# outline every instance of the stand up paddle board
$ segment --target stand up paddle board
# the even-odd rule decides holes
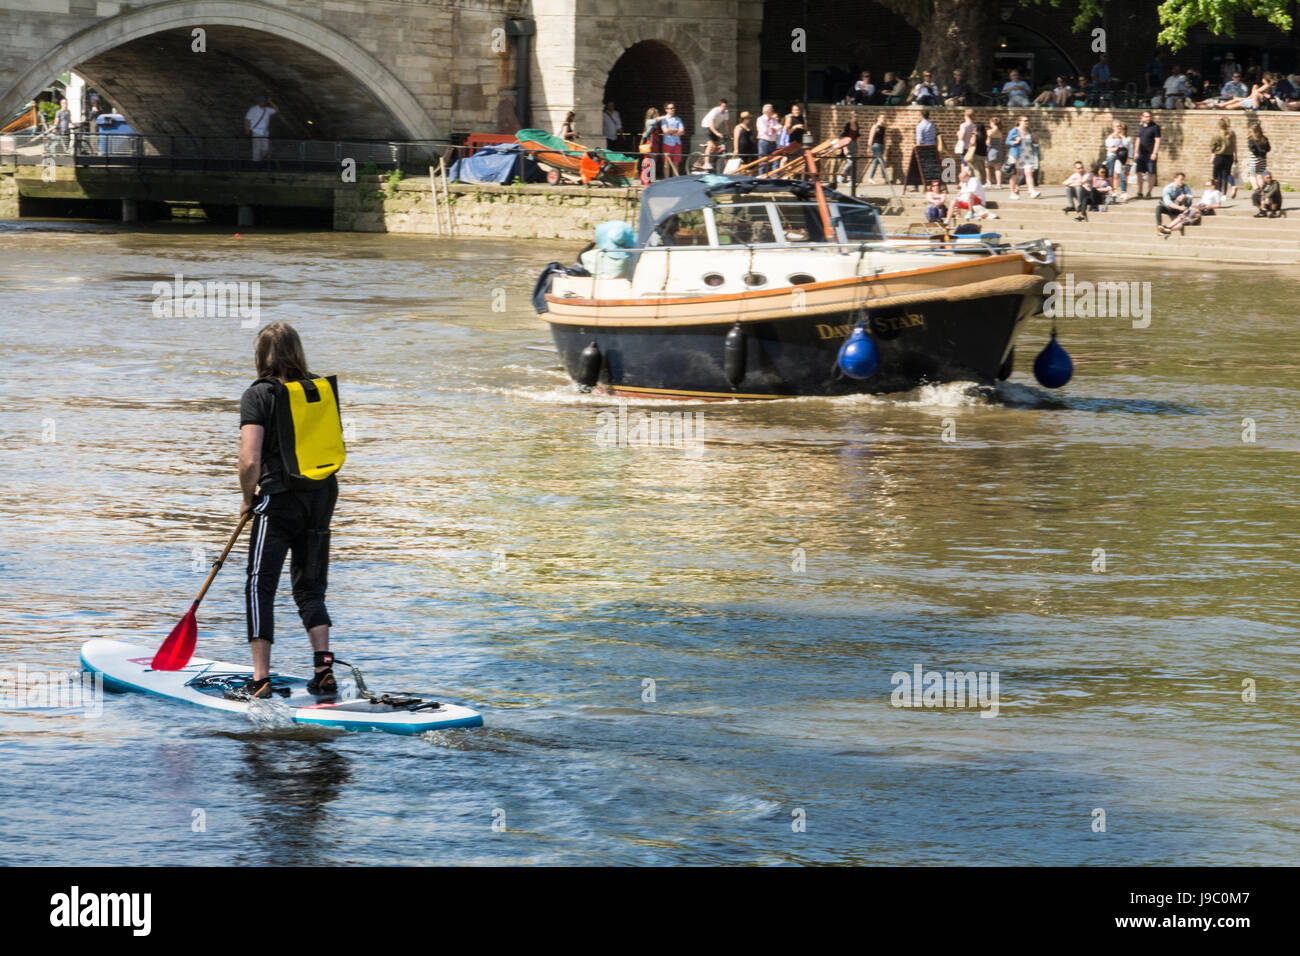
[[[154,652],[147,648],[115,640],[97,639],[86,642],[80,652],[83,669],[103,675],[105,689],[114,692],[142,692],[198,705],[211,709],[253,717],[263,714],[288,717],[292,722],[357,731],[378,731],[410,735],[432,730],[483,725],[482,715],[466,707],[429,700],[406,694],[377,694],[368,691],[362,679],[354,689],[341,677],[339,695],[319,697],[307,692],[308,677],[272,674],[273,697],[269,700],[232,699],[228,696],[251,677],[252,667],[194,657],[186,667],[176,671],[154,671],[151,666]]]

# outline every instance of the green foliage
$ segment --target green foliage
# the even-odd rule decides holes
[[[52,125],[59,108],[57,103],[49,101],[40,101],[37,105],[40,113],[43,118],[46,125]]]
[[[396,194],[398,185],[405,177],[404,171],[397,169],[393,169],[386,177],[384,188],[376,192],[376,197],[382,199],[393,199]]]
[[[1289,0],[1164,0],[1158,9],[1162,28],[1158,36],[1160,42],[1175,51],[1185,46],[1188,34],[1196,27],[1205,27],[1216,36],[1234,37],[1233,17],[1240,14],[1263,18],[1285,32],[1291,29],[1292,21],[1289,10],[1292,4]],[[1099,1],[1085,0],[1085,4]]]
[[[1217,36],[1234,37],[1234,17],[1239,14],[1263,18],[1285,32],[1291,30],[1292,20],[1290,13],[1291,0],[1163,0],[1157,8],[1162,29],[1158,35],[1158,41],[1172,51],[1177,51],[1186,46],[1188,35],[1197,27],[1204,27]],[[1109,0],[1080,0],[1078,13],[1071,28],[1081,32],[1102,22],[1103,14]],[[1019,0],[1020,4],[1037,6],[1045,2],[1059,7],[1063,0]]]
[[[395,169],[388,174],[386,186],[389,199],[394,196],[397,190],[397,186],[405,177],[404,172],[399,169]]]
[[[377,165],[372,161],[368,161],[362,165],[358,171],[362,175],[379,175],[380,171]]]

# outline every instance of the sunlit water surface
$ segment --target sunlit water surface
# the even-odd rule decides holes
[[[1030,328],[1012,381],[990,396],[952,385],[899,396],[671,406],[701,416],[702,444],[688,448],[601,445],[606,399],[580,395],[561,372],[527,297],[539,266],[577,251],[542,243],[289,233],[246,234],[31,222],[0,224],[0,666],[74,670],[82,641],[105,636],[155,647],[186,608],[237,517],[238,396],[250,381],[253,334],[235,318],[155,318],[153,283],[172,278],[260,281],[261,321],[290,320],[303,334],[314,371],[339,374],[351,441],[334,531],[329,597],[340,655],[364,663],[372,687],[425,692],[480,708],[486,726],[413,738],[270,729],[141,695],[109,696],[97,718],[73,710],[0,712],[0,839],[7,863],[1039,863],[1300,863],[1296,464],[1300,278],[1282,272],[1073,259],[1075,278],[1151,282],[1154,310],[1147,330],[1120,319],[1061,322],[1077,377],[1059,394],[1037,388],[1027,371],[1049,328]],[[997,672],[1000,710],[892,707],[892,675],[922,669]],[[245,661],[242,542],[200,610],[200,655]],[[301,672],[311,661],[284,583],[279,606],[278,665]]]

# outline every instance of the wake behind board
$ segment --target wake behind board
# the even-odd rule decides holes
[[[307,677],[273,674],[274,697],[268,701],[231,700],[225,696],[226,691],[235,689],[251,676],[251,666],[194,658],[179,671],[156,671],[151,668],[153,650],[116,640],[96,639],[84,643],[81,653],[82,668],[103,675],[105,689],[114,692],[143,692],[230,713],[248,716],[253,708],[283,713],[297,723],[357,731],[378,731],[410,735],[432,730],[483,725],[482,715],[466,707],[432,701],[410,695],[362,693],[347,690],[341,673],[339,696],[318,698],[307,691]]]

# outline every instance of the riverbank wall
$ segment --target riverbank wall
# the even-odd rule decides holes
[[[15,174],[17,168],[12,165],[0,165],[0,220],[19,218],[19,190]]]
[[[538,185],[449,184],[445,199],[436,198],[427,177],[399,182],[380,198],[373,190],[362,188],[337,188],[334,199],[334,227],[336,231],[379,232],[418,234],[445,234],[448,221],[455,236],[590,241],[597,224],[613,218],[635,223],[641,189]]]
[[[1158,161],[1159,182],[1164,185],[1177,171],[1184,171],[1195,189],[1211,172],[1211,141],[1219,130],[1219,119],[1225,119],[1238,138],[1238,160],[1243,163],[1249,156],[1245,141],[1251,125],[1258,122],[1271,142],[1267,166],[1281,182],[1300,186],[1300,112],[1223,110],[1153,110],[1153,119],[1161,126],[1162,138]],[[986,123],[996,115],[1006,132],[1024,115],[1029,117],[1030,130],[1041,146],[1040,182],[1059,183],[1071,174],[1076,160],[1097,165],[1105,159],[1105,138],[1110,135],[1114,120],[1126,123],[1128,136],[1135,136],[1144,110],[1038,107],[1016,109],[973,107],[974,120]],[[850,118],[856,117],[863,139],[880,114],[886,117],[885,163],[895,184],[903,182],[921,112],[921,107],[870,107],[822,105],[809,108],[815,136],[820,142],[839,135]],[[963,121],[963,107],[929,107],[929,114],[945,144],[947,155],[953,155],[958,127]],[[859,154],[870,157],[865,144]]]

